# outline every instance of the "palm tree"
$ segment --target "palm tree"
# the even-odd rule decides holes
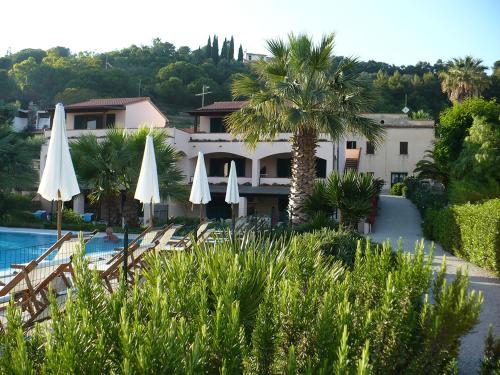
[[[76,172],[82,187],[89,191],[88,196],[89,200],[100,208],[104,204],[107,210],[108,220],[113,221],[114,214],[118,213],[120,195],[124,193],[125,198],[123,215],[127,217],[127,222],[132,225],[137,224],[137,212],[138,204],[133,198],[140,170],[146,138],[150,130],[143,128],[132,134],[128,134],[120,129],[109,129],[104,140],[98,140],[96,136],[91,134],[82,136],[71,146],[71,150]],[[160,190],[163,199],[170,197],[177,199],[185,198],[185,189],[181,184],[183,177],[176,165],[178,154],[167,142],[167,134],[161,130],[153,132]]]
[[[255,146],[259,140],[272,140],[280,133],[291,133],[292,155],[292,172],[289,205],[288,209],[293,223],[298,224],[305,222],[308,216],[304,209],[304,202],[312,191],[315,178],[315,152],[319,133],[327,133],[334,141],[347,132],[360,134],[377,143],[381,140],[383,132],[381,127],[361,115],[367,108],[367,99],[364,88],[355,69],[357,64],[355,59],[345,58],[339,61],[333,58],[334,33],[324,36],[319,44],[315,45],[309,36],[290,34],[287,42],[280,39],[267,41],[267,46],[272,56],[269,60],[255,62],[251,67],[256,76],[238,75],[232,85],[233,99],[245,98],[247,101],[240,111],[232,113],[227,120],[229,129],[232,134],[240,137],[251,146]]]
[[[486,67],[482,63],[482,59],[476,59],[471,56],[467,56],[464,58],[455,58],[447,63],[447,70],[440,73],[442,91],[447,93],[450,101],[454,102],[461,102],[465,99],[471,97],[479,97],[484,90],[489,86],[489,81],[485,71]]]
[[[310,212],[330,214],[335,209],[339,209],[340,213],[340,222],[349,229],[355,229],[359,221],[363,218],[369,215],[372,209],[371,199],[379,193],[378,183],[370,174],[360,174],[352,170],[348,170],[345,174],[341,175],[337,171],[332,172],[326,181],[319,180],[315,182],[313,192],[306,200],[306,209]]]
[[[434,148],[431,150],[426,150],[424,159],[417,162],[416,167],[414,171],[420,179],[430,179],[442,183],[445,188],[448,186],[450,177],[449,168],[440,163],[435,156]]]

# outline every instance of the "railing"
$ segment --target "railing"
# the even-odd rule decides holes
[[[285,186],[290,185],[290,178],[270,177],[260,177],[259,181],[259,185],[281,185]]]

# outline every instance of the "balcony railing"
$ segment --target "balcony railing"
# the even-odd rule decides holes
[[[272,177],[260,177],[260,185],[280,185],[285,186],[290,185],[290,178]]]

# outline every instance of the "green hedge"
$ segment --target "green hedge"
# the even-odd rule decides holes
[[[480,204],[473,204],[455,205],[439,210],[428,210],[423,223],[424,235],[440,243],[444,249],[471,261],[471,262],[500,274],[500,199],[493,199]]]

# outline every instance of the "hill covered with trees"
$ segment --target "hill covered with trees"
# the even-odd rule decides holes
[[[43,109],[59,101],[69,104],[96,97],[151,96],[160,108],[172,114],[200,106],[202,100],[194,94],[201,92],[203,85],[209,86],[211,94],[206,97],[206,103],[231,99],[230,86],[235,74],[250,72],[243,60],[243,48],[241,44],[236,47],[233,36],[220,41],[217,34],[209,37],[205,46],[193,50],[186,46],[176,47],[171,43],[155,38],[150,45],[139,46],[133,45],[127,48],[103,53],[71,52],[69,48],[59,46],[47,50],[27,49],[0,57],[0,112],[3,118],[17,106],[26,107],[31,101]],[[419,62],[414,65],[397,66],[371,60],[366,62],[359,61],[358,67],[374,97],[373,112],[400,112],[406,102],[415,117],[437,117],[440,111],[450,104],[447,95],[442,92],[440,74],[447,70],[447,64],[440,60],[435,63]],[[500,97],[500,61],[496,61],[482,95],[487,98]]]

